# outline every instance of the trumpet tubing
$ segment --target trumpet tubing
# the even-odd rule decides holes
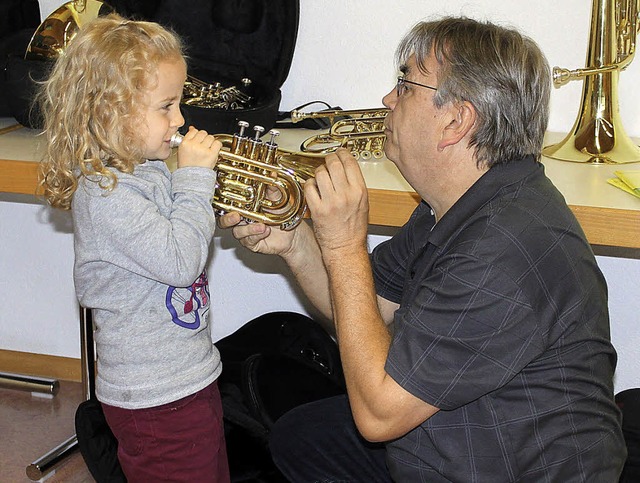
[[[217,216],[233,211],[238,212],[246,221],[277,225],[286,230],[292,229],[300,223],[306,212],[307,208],[302,187],[303,182],[314,176],[315,169],[324,162],[323,156],[289,151],[280,149],[274,140],[280,133],[275,130],[269,131],[270,138],[266,143],[260,139],[265,129],[260,126],[254,126],[255,135],[252,139],[244,134],[249,124],[243,121],[239,121],[240,131],[232,136],[227,134],[214,135],[223,145],[216,167],[217,175],[216,185],[211,202]],[[184,138],[177,132],[170,140],[171,147],[178,147]],[[268,196],[268,187],[280,193],[277,199]]]
[[[389,109],[383,108],[374,108],[372,109],[342,110],[332,109],[307,113],[296,110],[291,112],[291,122],[296,123],[306,119],[325,118],[329,118],[332,125],[337,117],[346,117],[354,119],[361,118],[381,117],[384,118],[389,111]]]
[[[384,120],[390,109],[384,108],[375,108],[373,109],[347,110],[328,110],[309,113],[301,113],[297,111],[292,111],[291,118],[294,123],[310,118],[329,118],[332,124],[329,132],[312,136],[304,141],[301,145],[301,151],[308,153],[325,154],[331,153],[339,148],[347,148],[356,159],[368,160],[372,158],[381,158],[384,153],[384,144],[386,140],[384,133]]]

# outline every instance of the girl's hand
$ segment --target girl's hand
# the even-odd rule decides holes
[[[214,168],[217,162],[222,143],[203,130],[197,130],[191,125],[178,149],[177,168],[188,167],[199,167]]]

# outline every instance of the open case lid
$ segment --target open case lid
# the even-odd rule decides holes
[[[296,43],[299,18],[299,0],[85,0],[95,16],[105,14],[112,9],[126,17],[157,22],[172,29],[184,39],[187,49],[189,74],[209,84],[219,83],[225,86],[240,86],[242,79],[247,78],[252,82],[246,92],[252,100],[247,109],[211,109],[195,105],[182,105],[187,122],[212,133],[235,132],[238,120],[243,120],[269,128],[275,124],[281,95],[280,88],[288,76]],[[5,74],[8,110],[22,125],[38,128],[41,121],[37,112],[30,110],[35,87],[35,82],[45,79],[53,60],[44,55],[46,60],[16,57],[8,59]],[[78,19],[72,11],[75,2],[68,2],[59,17],[46,32],[60,30],[52,27],[64,25],[64,33],[77,27]],[[43,46],[49,45],[50,39],[46,36],[42,36]]]
[[[296,40],[299,21],[299,0],[153,0],[149,1],[131,0],[110,0],[109,4],[121,14],[130,17],[155,21],[171,28],[183,38],[188,45],[189,69],[191,75],[220,75],[220,79],[202,78],[207,82],[235,82],[247,77],[267,92],[279,89],[287,78],[291,65]]]

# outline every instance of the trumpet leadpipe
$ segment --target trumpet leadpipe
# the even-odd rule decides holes
[[[380,107],[382,108],[343,110],[332,109],[321,111],[306,113],[296,110],[291,111],[291,122],[296,123],[306,119],[325,118],[329,118],[332,125],[336,117],[355,118],[373,118],[384,117],[388,114],[389,109]]]
[[[249,139],[245,135],[245,130],[249,127],[249,123],[245,121],[239,121],[238,124],[239,128],[239,132],[233,135],[233,140],[229,149],[236,154],[241,154],[243,153],[238,153],[239,141]],[[176,148],[180,146],[185,136],[179,132],[175,132],[171,137],[169,143],[171,148]],[[256,135],[254,139],[255,142],[259,141],[259,137],[265,129],[261,126],[255,126]],[[273,141],[278,134],[280,133],[274,129],[268,132],[272,135],[271,142],[273,145]],[[229,136],[225,134],[221,135],[213,135],[216,137],[223,139],[227,139]]]
[[[581,68],[572,70],[558,67],[554,67],[552,71],[552,78],[554,86],[559,87],[564,85],[573,80],[582,79],[586,77],[604,73],[617,71],[626,68],[629,62],[625,62],[623,63],[619,63],[607,65],[599,67],[587,68]]]

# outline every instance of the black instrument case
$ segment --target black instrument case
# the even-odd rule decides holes
[[[187,47],[188,74],[211,85],[218,83],[225,87],[232,86],[240,87],[243,78],[252,80],[245,93],[252,97],[250,103],[240,109],[207,108],[196,105],[181,105],[187,123],[214,134],[236,132],[238,121],[243,120],[252,125],[262,125],[267,131],[275,125],[281,100],[281,88],[289,73],[296,42],[299,20],[299,0],[169,0],[108,0],[104,2],[121,15],[134,19],[154,21],[172,29],[183,39]],[[37,127],[37,118],[28,115],[34,86],[32,78],[39,79],[45,75],[47,61],[14,59],[7,61],[5,72],[8,94],[11,99],[11,115],[21,123],[30,127]]]

